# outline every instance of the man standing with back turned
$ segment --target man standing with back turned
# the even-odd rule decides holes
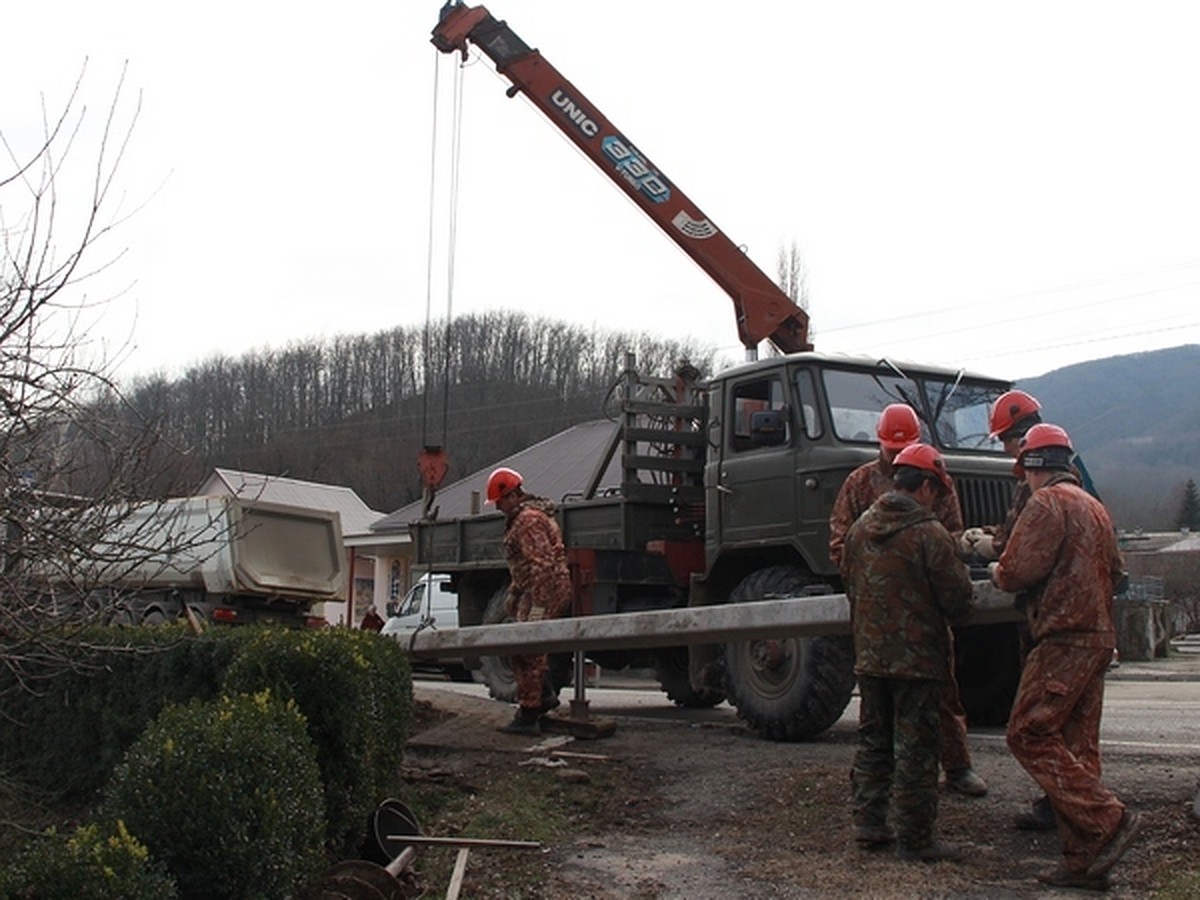
[[[840,568],[846,532],[855,521],[881,495],[892,488],[893,462],[899,452],[920,440],[920,423],[914,408],[897,402],[884,407],[875,427],[880,447],[878,457],[852,471],[840,487],[830,519],[829,553],[832,562]],[[988,790],[986,782],[974,769],[967,741],[967,720],[955,674],[953,635],[951,631],[947,673],[939,710],[941,738],[941,763],[946,776],[946,788],[968,796],[985,796]],[[964,531],[959,499],[951,481],[949,488],[934,503],[933,510],[944,527],[955,538]]]
[[[935,841],[934,831],[938,805],[939,703],[948,672],[949,621],[965,616],[974,590],[966,566],[958,559],[955,540],[933,513],[933,507],[952,485],[940,454],[932,446],[917,443],[906,447],[894,458],[893,490],[883,494],[851,527],[845,538],[843,573],[848,597],[860,695],[859,742],[852,769],[853,811],[856,841],[862,846],[882,846],[896,839],[900,859],[930,862],[959,859],[962,854]],[[891,800],[895,833],[886,823]]]
[[[564,545],[552,502],[524,492],[522,476],[513,469],[501,467],[491,473],[486,484],[486,499],[507,516],[503,541],[511,578],[506,608],[509,615],[521,622],[556,618],[571,608],[572,588]],[[548,658],[545,653],[511,656],[519,706],[513,720],[498,730],[515,734],[538,734],[540,717],[559,705],[559,700],[547,677]]]
[[[1070,470],[1073,450],[1068,434],[1059,426],[1039,422],[1021,440],[1018,463],[1032,492],[1007,539],[1001,558],[989,566],[992,580],[1002,591],[1029,592],[1025,612],[1034,645],[1026,659],[1006,734],[1010,751],[1048,796],[1057,819],[1064,863],[1037,879],[1052,886],[1107,890],[1109,872],[1131,844],[1139,828],[1138,818],[1101,782],[1099,738],[1105,675],[1115,643],[1111,595],[1124,570],[1113,525],[1103,505],[1085,492]]]

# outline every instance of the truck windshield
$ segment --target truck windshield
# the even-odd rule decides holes
[[[873,372],[833,369],[822,372],[833,430],[839,439],[848,442],[877,443],[876,425],[880,412],[890,403],[906,403],[916,410],[922,424],[922,440],[933,443],[944,450],[1001,453],[1002,445],[988,435],[988,413],[993,401],[1008,388],[1005,383],[961,380],[949,375],[937,376],[921,373],[907,376],[892,370]]]

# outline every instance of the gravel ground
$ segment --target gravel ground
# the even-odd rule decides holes
[[[889,851],[862,851],[853,842],[848,806],[848,772],[855,742],[852,708],[836,726],[816,741],[792,745],[763,740],[728,721],[704,721],[704,714],[619,719],[615,734],[598,741],[576,741],[560,749],[604,756],[604,760],[572,760],[571,768],[620,767],[615,790],[625,793],[577,833],[563,835],[544,856],[543,896],[584,898],[869,897],[948,897],[1027,898],[1073,894],[1043,889],[1034,876],[1058,863],[1056,835],[1022,833],[1011,826],[1013,817],[1037,795],[1034,785],[1006,751],[1000,729],[972,731],[974,763],[992,789],[984,799],[942,793],[938,824],[943,839],[968,851],[963,863],[914,864],[898,861]],[[1200,860],[1200,829],[1190,811],[1200,778],[1200,758],[1121,746],[1104,748],[1105,781],[1143,815],[1143,834],[1115,871],[1109,897],[1147,897],[1171,874]],[[452,693],[430,681],[417,684],[417,698],[446,719],[413,737],[409,755],[413,765],[453,770],[472,780],[503,778],[523,761],[548,758],[554,743],[496,734],[493,727],[511,716],[510,708],[485,699]]]

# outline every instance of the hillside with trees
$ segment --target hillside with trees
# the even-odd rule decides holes
[[[397,328],[376,334],[294,344],[279,350],[256,351],[236,358],[218,357],[196,364],[177,378],[140,378],[126,390],[129,409],[188,453],[179,457],[179,480],[197,485],[215,465],[352,487],[372,508],[388,512],[419,498],[421,489],[415,461],[427,443],[448,448],[452,481],[574,424],[601,416],[606,396],[622,370],[627,352],[635,353],[638,366],[648,372],[667,373],[679,359],[687,359],[704,374],[713,371],[715,350],[688,343],[620,332],[588,331],[515,312],[461,317],[426,330]]]
[[[178,378],[142,378],[127,389],[128,406],[186,452],[171,483],[198,483],[215,465],[351,486],[374,508],[387,513],[419,498],[421,489],[415,462],[424,444],[443,445],[449,450],[452,481],[577,423],[602,416],[605,399],[631,350],[643,371],[665,373],[684,357],[706,374],[725,364],[712,349],[630,333],[589,331],[512,312],[463,317],[427,330],[398,328],[370,335],[338,337],[199,362]],[[1188,480],[1200,478],[1200,348],[1193,345],[1066,366],[1018,385],[1041,399],[1045,419],[1067,428],[1119,526],[1130,529],[1167,530],[1176,527]]]
[[[351,486],[374,508],[387,513],[420,497],[415,460],[426,443],[448,447],[452,481],[570,426],[600,416],[608,393],[631,350],[644,371],[664,373],[685,357],[706,374],[723,364],[713,349],[631,333],[589,331],[512,312],[463,317],[427,330],[398,328],[370,335],[347,336],[198,362],[178,378],[142,378],[127,389],[130,407],[188,453],[178,459],[182,470],[172,483],[198,483],[215,465]],[[1200,346],[1191,345],[1068,366],[1019,384],[1041,400],[1045,418],[1067,428],[1120,527],[1159,530],[1175,528],[1187,481],[1200,476]]]
[[[1188,481],[1200,478],[1200,390],[1200,345],[1187,345],[1163,350],[1106,358],[1062,368],[1018,384],[1041,400],[1044,418],[1066,427],[1117,524],[1126,529],[1167,530],[1175,528]]]

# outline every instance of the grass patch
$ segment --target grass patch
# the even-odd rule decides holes
[[[403,799],[412,810],[426,835],[540,842],[544,850],[471,849],[462,895],[483,898],[546,898],[552,896],[548,885],[555,852],[589,835],[600,834],[627,819],[632,809],[635,820],[642,792],[631,790],[630,772],[618,762],[606,761],[580,766],[590,778],[582,783],[563,781],[557,770],[536,766],[518,766],[514,760],[512,765],[453,780],[422,780],[410,785]],[[419,849],[414,867],[425,890],[435,896],[446,891],[458,851],[452,847]]]

